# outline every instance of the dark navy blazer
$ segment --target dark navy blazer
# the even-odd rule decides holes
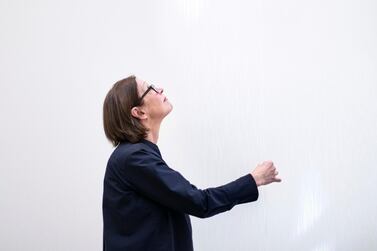
[[[191,222],[188,215],[204,218],[229,210],[237,204],[258,200],[258,190],[254,179],[250,173],[234,181],[222,186],[202,190],[195,187],[178,172],[170,168],[163,159],[157,145],[144,139],[137,143],[122,142],[112,153],[107,164],[104,180],[103,205],[103,221],[104,225],[103,238],[103,251],[193,251]]]

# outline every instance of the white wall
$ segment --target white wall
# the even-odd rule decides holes
[[[106,162],[113,149],[104,136],[102,124],[102,106],[105,95],[115,81],[133,73],[162,87],[175,108],[162,125],[159,143],[164,158],[171,167],[179,171],[194,184],[202,188],[220,185],[252,171],[260,161],[273,160],[284,182],[260,188],[260,197],[257,202],[236,207],[229,212],[205,220],[192,217],[196,251],[226,250],[377,250],[377,214],[376,185],[377,139],[377,3],[371,0],[283,1],[276,0],[250,1],[161,0],[157,1],[40,1],[0,0],[0,87],[1,131],[0,195],[0,236],[1,250],[102,250],[102,185]]]

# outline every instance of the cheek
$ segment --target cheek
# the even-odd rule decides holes
[[[163,104],[162,100],[157,97],[156,97],[152,100],[151,101],[151,105],[154,107],[158,107],[163,105]]]
[[[161,111],[166,104],[160,100],[156,99],[153,100],[152,99],[149,105],[149,111],[153,113],[159,113],[159,111]]]

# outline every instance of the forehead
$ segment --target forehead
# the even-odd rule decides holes
[[[142,91],[147,89],[148,87],[148,86],[147,82],[137,77],[136,76],[136,80],[138,87],[138,89]]]

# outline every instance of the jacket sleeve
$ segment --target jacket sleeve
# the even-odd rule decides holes
[[[222,212],[229,210],[238,204],[245,203],[257,200],[259,195],[257,186],[251,174],[245,175],[227,184],[218,187],[203,189],[199,189],[193,185],[178,172],[170,168],[163,159],[156,155],[145,149],[139,149],[130,154],[122,168],[124,172],[124,178],[137,192],[150,199],[169,208],[201,218],[209,217]]]

